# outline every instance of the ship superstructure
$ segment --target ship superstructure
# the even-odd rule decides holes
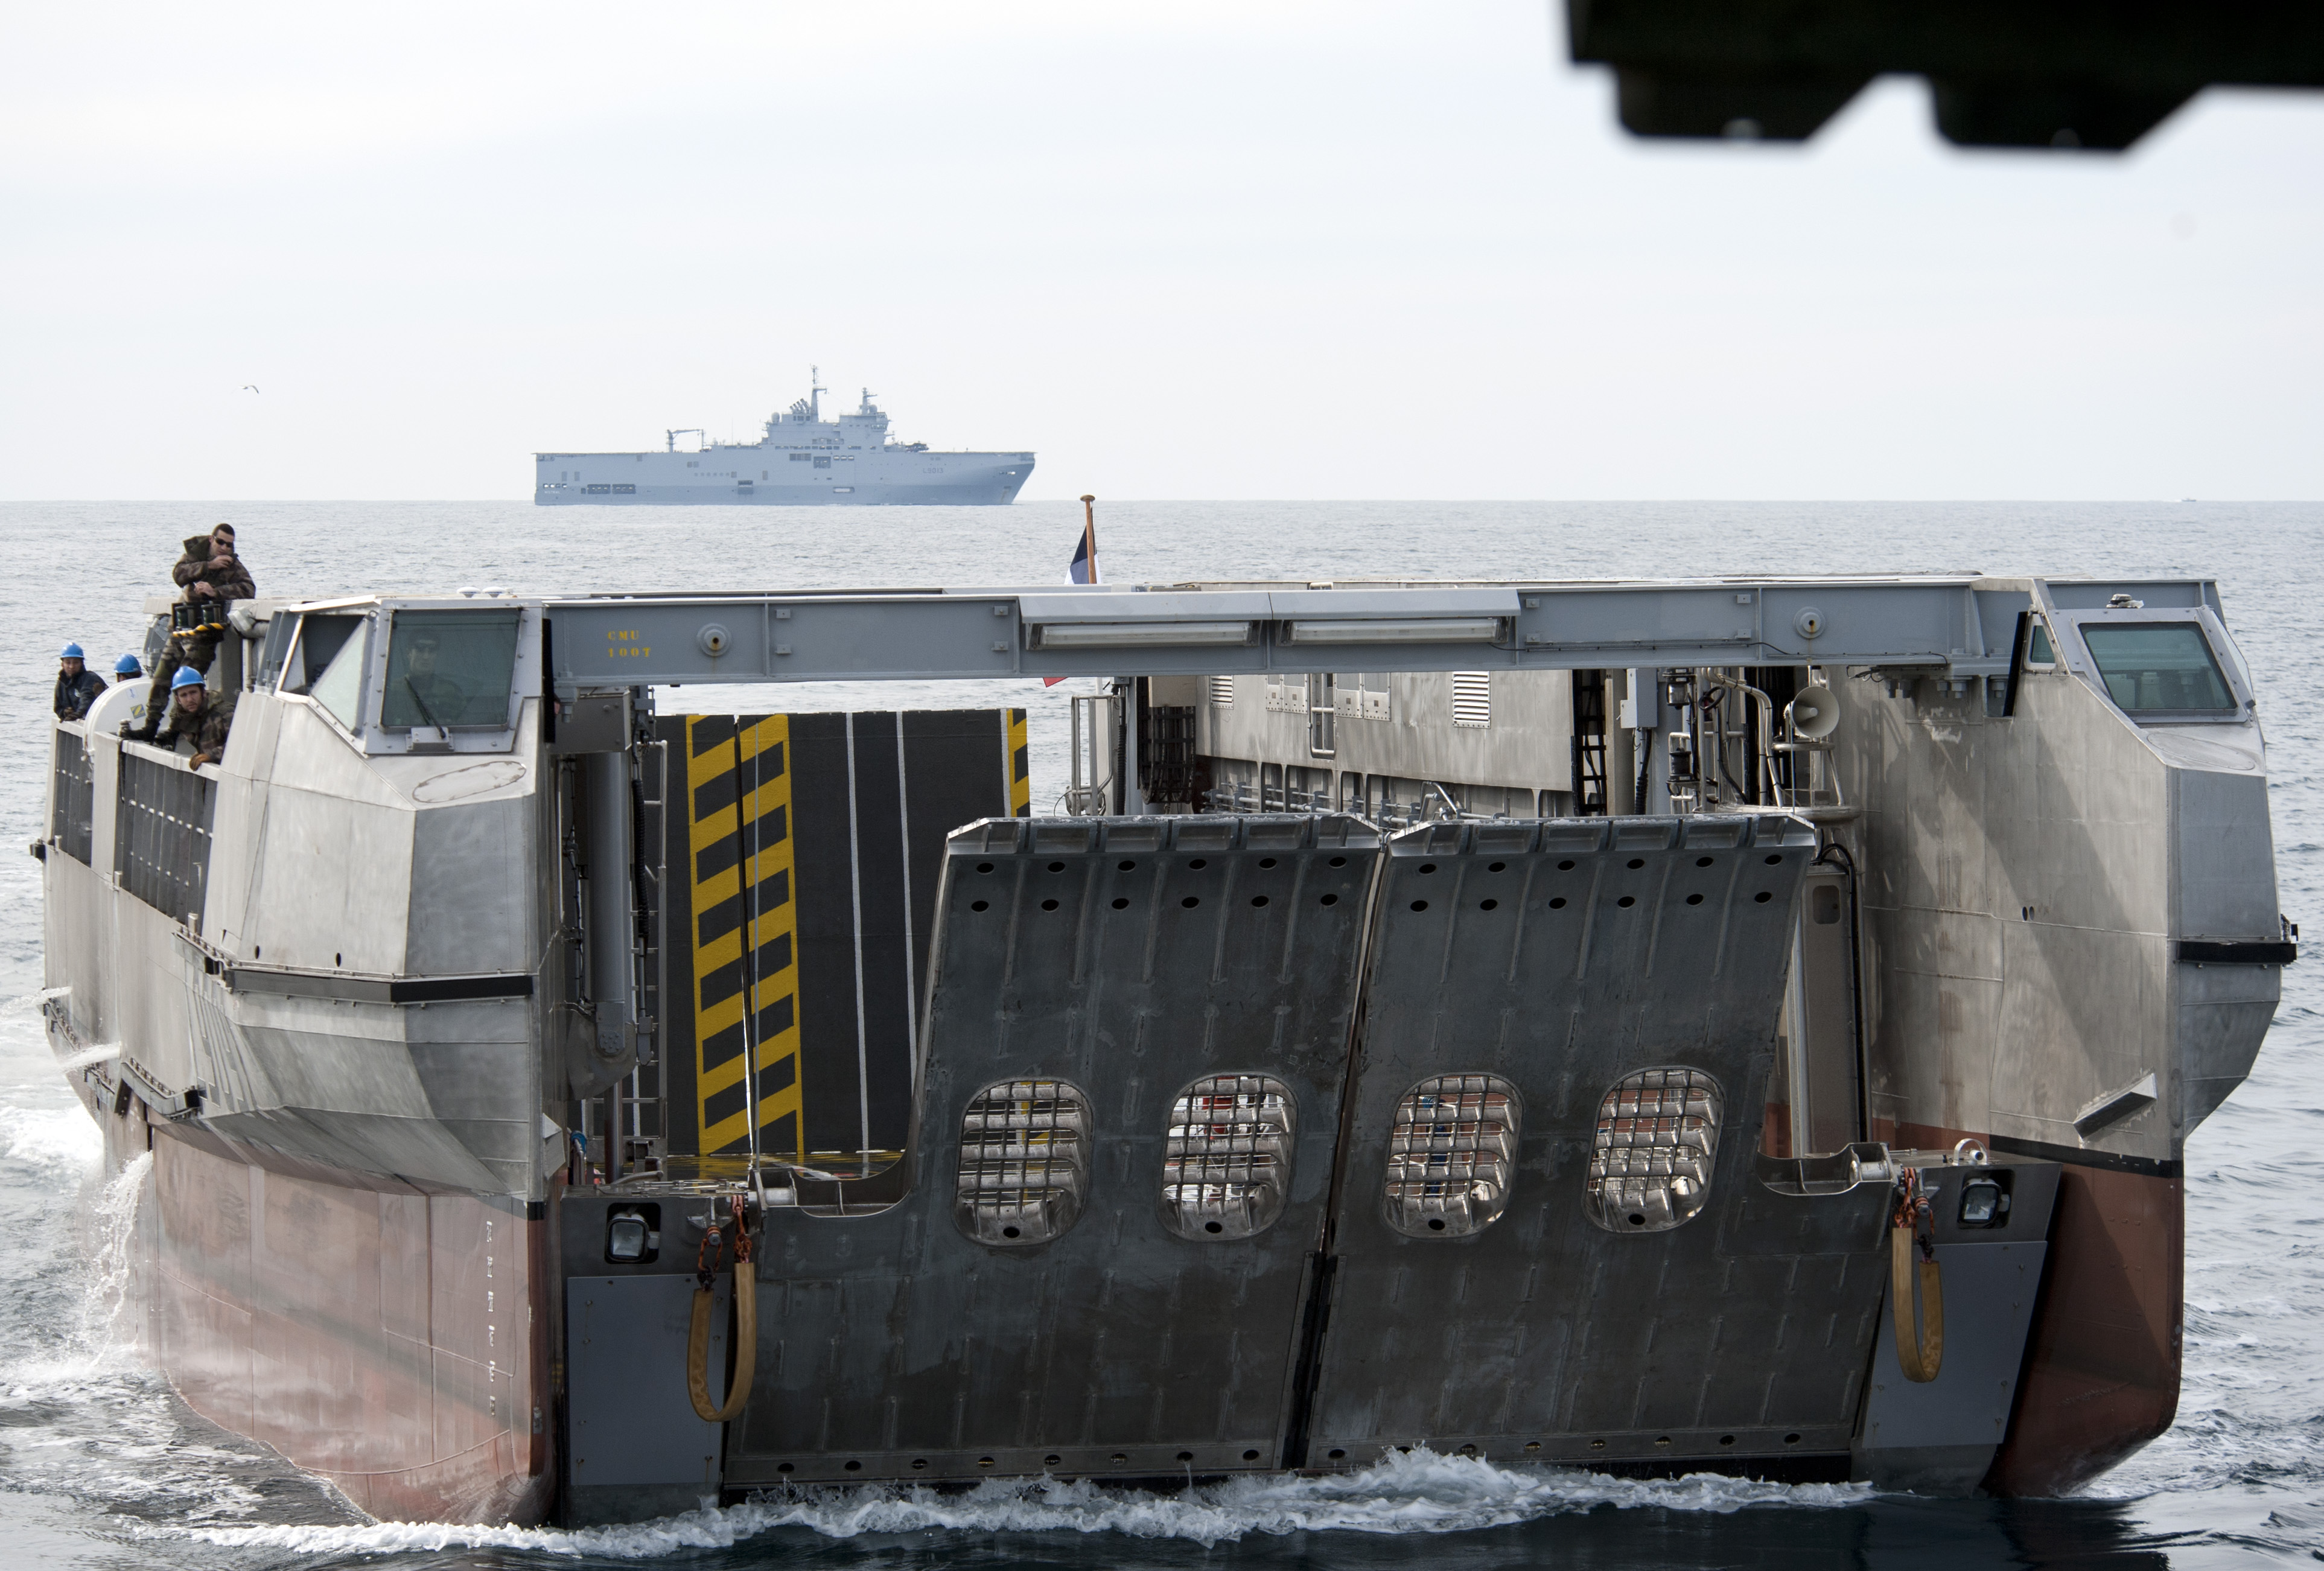
[[[1511,1462],[1867,1481],[1935,1493],[2056,1494],[2089,1481],[2169,1426],[2180,1388],[2185,1139],[2248,1072],[2297,946],[2277,907],[2264,750],[2251,682],[2209,582],[1948,578],[1180,586],[1062,590],[522,598],[383,595],[236,606],[211,680],[241,695],[221,767],[120,738],[128,686],[54,730],[44,871],[48,1032],[116,1163],[153,1153],[132,1263],[150,1353],[198,1410],[327,1476],[381,1517],[632,1520],[782,1483],[1345,1472],[1416,1445]],[[1068,811],[1034,813],[1023,710],[689,714],[654,702],[706,683],[1081,678]]]
[[[819,378],[812,377],[809,395],[770,417],[757,443],[709,441],[700,430],[666,432],[666,450],[611,453],[537,452],[535,501],[541,504],[1000,505],[1013,502],[1030,475],[1036,457],[1032,452],[938,451],[923,443],[899,443],[890,436],[890,420],[866,387],[857,409],[828,420],[821,414]],[[678,439],[689,435],[700,439],[696,448],[680,450]]]

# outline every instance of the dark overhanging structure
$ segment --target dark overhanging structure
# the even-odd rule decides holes
[[[1929,79],[1938,132],[1958,146],[2126,150],[2207,86],[2310,88],[2324,86],[2324,9],[2283,0],[2225,0],[2200,5],[2153,0],[1932,0],[1909,5],[1895,0],[1565,0],[1572,60],[1615,69],[1620,122],[1637,135],[1794,141],[1809,137],[1879,74],[1913,73]]]

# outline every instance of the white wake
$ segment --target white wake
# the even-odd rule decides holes
[[[955,1493],[922,1486],[803,1486],[723,1509],[706,1509],[634,1525],[575,1529],[394,1523],[346,1526],[210,1527],[190,1536],[218,1545],[337,1556],[497,1548],[557,1557],[646,1559],[686,1550],[723,1548],[779,1528],[803,1528],[830,1539],[926,1531],[1115,1534],[1148,1539],[1182,1539],[1208,1547],[1250,1535],[1339,1530],[1380,1534],[1437,1534],[1504,1526],[1605,1506],[1726,1513],[1748,1508],[1842,1506],[1872,1498],[1868,1486],[1843,1484],[1779,1485],[1709,1474],[1644,1482],[1551,1468],[1503,1469],[1481,1460],[1414,1450],[1356,1474],[1315,1479],[1275,1474],[1200,1485],[1169,1494],[1085,1483],[991,1481]]]

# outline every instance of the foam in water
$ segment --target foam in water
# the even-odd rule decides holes
[[[190,1535],[212,1544],[333,1556],[498,1548],[556,1557],[646,1559],[686,1550],[723,1548],[778,1528],[801,1528],[830,1539],[925,1531],[1108,1534],[1190,1540],[1206,1547],[1258,1534],[1336,1530],[1379,1534],[1437,1534],[1508,1525],[1605,1506],[1726,1513],[1754,1507],[1843,1505],[1871,1499],[1868,1486],[1823,1484],[1780,1485],[1706,1474],[1667,1480],[1628,1480],[1552,1468],[1504,1469],[1480,1459],[1439,1455],[1420,1447],[1355,1474],[1317,1478],[1280,1474],[1230,1480],[1167,1494],[1081,1482],[986,1482],[955,1493],[917,1485],[803,1487],[639,1524],[578,1529],[393,1523],[351,1526],[209,1527]]]
[[[5,1159],[54,1179],[74,1180],[89,1173],[102,1157],[102,1134],[78,1102],[64,1106],[32,1108],[0,1106],[5,1125],[0,1125],[0,1152]]]

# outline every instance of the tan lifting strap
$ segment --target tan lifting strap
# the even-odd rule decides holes
[[[710,1395],[708,1363],[715,1297],[712,1281],[722,1243],[721,1229],[714,1224],[707,1232],[698,1257],[698,1284],[693,1298],[687,1350],[687,1380],[694,1411],[706,1422],[724,1423],[741,1416],[752,1386],[757,1334],[755,1306],[755,1270],[742,1199],[738,1197],[732,1201],[735,1251],[733,1275],[736,1339],[733,1381],[723,1405],[714,1403]]]
[[[1943,1354],[1943,1304],[1939,1265],[1934,1257],[1934,1234],[1932,1206],[1920,1189],[1918,1171],[1909,1169],[1892,1228],[1890,1296],[1896,1352],[1901,1370],[1908,1381],[1923,1384],[1935,1380],[1940,1371]],[[1916,1317],[1914,1300],[1914,1259],[1917,1248],[1922,1257],[1918,1264],[1921,1305]]]

